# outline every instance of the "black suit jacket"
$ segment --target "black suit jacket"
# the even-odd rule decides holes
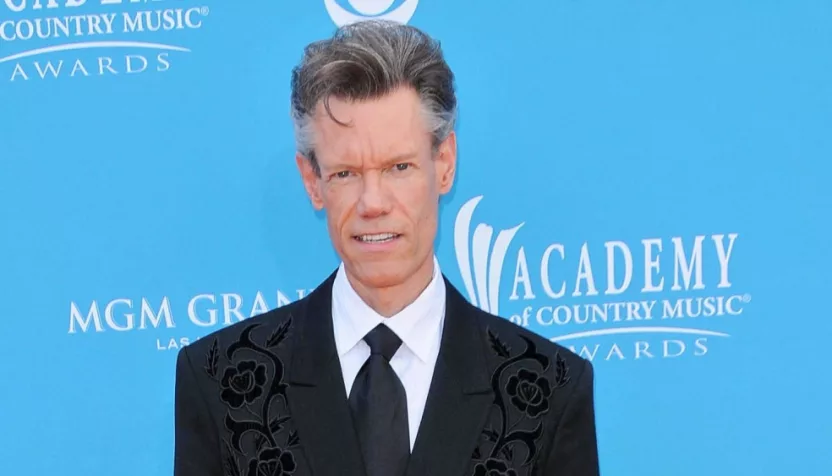
[[[181,349],[176,362],[174,476],[364,476],[362,458],[354,431],[334,339],[331,312],[333,274],[305,298],[215,332]],[[428,398],[406,476],[595,476],[599,474],[593,396],[593,368],[587,360],[502,318],[484,312],[470,304],[446,279],[446,315],[442,341]]]

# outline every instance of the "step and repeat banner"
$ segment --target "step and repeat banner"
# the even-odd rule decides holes
[[[172,474],[174,361],[178,350],[208,333],[304,296],[338,265],[322,218],[309,205],[295,167],[289,108],[289,74],[307,43],[330,35],[336,26],[373,16],[411,23],[440,39],[458,80],[460,164],[456,188],[443,202],[437,252],[444,274],[477,305],[562,344],[594,362],[601,472],[608,476],[832,475],[832,327],[825,297],[829,295],[832,144],[832,3],[828,1],[468,0],[0,0],[0,429],[2,474],[160,476]]]

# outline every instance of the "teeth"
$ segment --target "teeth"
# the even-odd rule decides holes
[[[379,234],[375,234],[363,235],[358,236],[358,239],[363,242],[368,242],[375,243],[388,241],[396,237],[398,235],[391,233],[383,233]]]

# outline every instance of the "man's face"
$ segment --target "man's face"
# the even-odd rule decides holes
[[[296,160],[306,188],[315,209],[325,209],[331,240],[351,277],[368,288],[382,288],[399,285],[432,265],[434,241],[437,229],[439,196],[451,190],[455,171],[456,153],[455,135],[451,134],[434,154],[417,93],[410,89],[402,88],[380,99],[351,103],[332,98],[329,106],[335,118],[349,126],[339,125],[330,118],[321,104],[316,111],[314,125],[315,152],[320,169],[319,177],[307,159],[299,155]]]

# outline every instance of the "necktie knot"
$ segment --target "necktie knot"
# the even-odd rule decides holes
[[[393,356],[401,345],[402,341],[390,328],[383,324],[379,324],[363,338],[369,346],[372,354],[383,356],[385,360],[389,361]]]

